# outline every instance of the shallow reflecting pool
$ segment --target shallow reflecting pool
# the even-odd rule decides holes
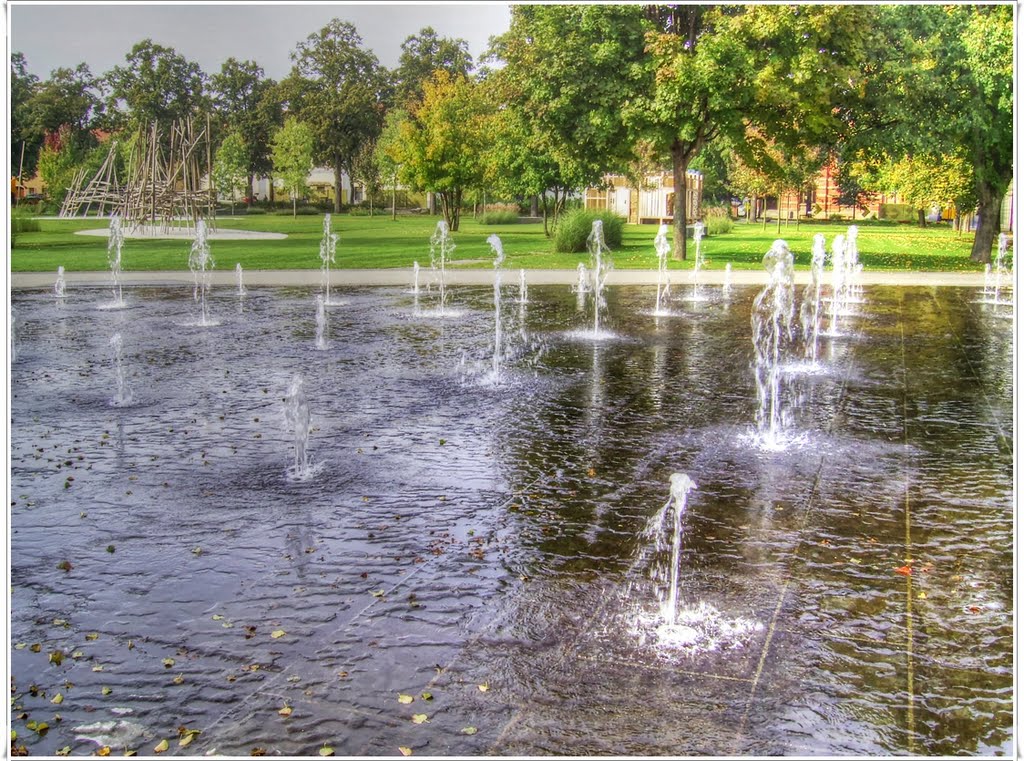
[[[204,327],[190,289],[130,287],[124,309],[103,309],[109,291],[71,288],[63,301],[39,290],[13,293],[16,356],[11,375],[12,725],[31,754],[88,754],[103,746],[150,755],[166,739],[169,755],[317,754],[326,745],[338,755],[870,755],[1011,753],[1013,697],[1013,325],[971,289],[869,287],[835,336],[820,336],[818,365],[785,370],[786,445],[776,451],[758,444],[750,310],[756,288],[673,302],[670,316],[654,318],[655,287],[610,288],[601,341],[588,336],[589,307],[565,287],[532,287],[524,305],[510,281],[502,307],[503,347],[495,375],[493,295],[489,288],[449,288],[448,315],[402,289],[342,289],[321,327],[310,289],[214,290]],[[670,556],[644,531],[669,499],[673,472],[693,479],[675,548],[678,603],[686,635],[666,642],[654,626]],[[307,451],[315,474],[297,479],[283,400],[295,373],[303,376],[312,422]]]

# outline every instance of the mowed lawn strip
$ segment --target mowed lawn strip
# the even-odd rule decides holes
[[[919,227],[881,222],[858,221],[860,261],[866,269],[916,271],[981,271],[984,266],[969,260],[972,235],[958,236],[946,226]],[[339,237],[334,268],[407,268],[417,260],[422,267],[430,266],[429,241],[439,218],[426,216],[401,216],[393,221],[387,213],[375,216],[332,215],[332,228]],[[245,269],[319,269],[319,243],[322,237],[323,216],[241,215],[217,218],[217,228],[286,233],[286,240],[212,240],[211,253],[218,269],[233,269],[237,262]],[[540,223],[484,225],[467,216],[454,236],[456,247],[451,266],[490,268],[494,255],[486,239],[493,233],[501,237],[508,269],[574,269],[579,262],[588,262],[588,254],[556,254]],[[92,271],[108,269],[106,237],[74,235],[74,231],[106,227],[106,219],[39,220],[40,232],[19,233],[11,254],[11,272],[55,271],[59,265],[70,271]],[[808,223],[783,225],[781,235],[774,224],[737,223],[729,234],[705,237],[702,243],[706,269],[723,269],[728,262],[735,269],[760,269],[761,259],[777,237],[786,240],[794,254],[797,268],[809,268],[814,233],[824,233],[829,252],[835,235],[846,232],[849,223]],[[125,271],[186,270],[191,240],[126,239],[122,252],[122,266]],[[658,265],[653,245],[656,225],[625,225],[622,247],[612,252],[614,266],[621,269],[654,269]],[[671,269],[692,269],[692,240],[688,262],[670,262]]]

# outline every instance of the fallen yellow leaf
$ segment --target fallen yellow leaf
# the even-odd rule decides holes
[[[414,700],[413,696],[405,694],[398,694],[398,702],[402,704],[411,704]]]
[[[413,751],[409,747],[403,746],[399,746],[400,753],[404,756],[408,756],[412,755]]]
[[[111,750],[110,746],[104,746],[97,750],[97,756],[108,756],[111,754]]]
[[[164,739],[154,747],[154,753],[161,753],[167,751],[169,748],[169,743],[166,738]]]
[[[478,684],[478,688],[481,692],[485,692],[489,690],[489,685],[488,683]]]
[[[280,709],[279,708],[278,714],[284,717],[289,717],[294,710],[290,707],[286,705]]]
[[[54,704],[61,704],[63,701],[63,696],[61,693],[57,693],[51,700],[50,702]]]
[[[428,722],[428,718],[426,714],[416,714],[412,716],[413,723],[418,724],[426,723]]]
[[[270,636],[275,639],[281,638],[287,634],[284,629],[279,629],[272,632]]]
[[[328,746],[325,744],[319,751],[319,756],[333,756],[335,751],[334,751],[333,747]]]

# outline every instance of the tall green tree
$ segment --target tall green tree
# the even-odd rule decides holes
[[[989,262],[998,224],[1000,205],[1013,174],[1013,9],[1007,5],[891,5],[873,7],[874,23],[866,25],[867,55],[862,58],[860,73],[854,79],[857,85],[837,110],[849,127],[841,146],[845,155],[870,156],[877,162],[905,156],[926,162],[941,154],[960,151],[971,167],[979,220],[970,258],[980,262]]]
[[[959,107],[950,120],[952,144],[965,146],[973,166],[975,191],[978,203],[979,220],[971,255],[974,261],[989,262],[998,230],[1001,202],[1013,177],[1013,44],[1013,9],[1009,5],[945,7],[952,30],[953,44],[941,51],[955,58],[952,65],[959,76],[953,79],[952,99]]]
[[[293,217],[296,217],[297,200],[305,191],[307,177],[313,166],[314,146],[314,135],[308,126],[293,117],[287,117],[284,126],[276,132],[272,140],[272,158],[275,175],[280,178],[293,199]]]
[[[673,5],[648,7],[645,14],[650,25],[635,95],[624,104],[625,118],[635,136],[647,139],[667,153],[671,160],[676,199],[684,198],[686,171],[705,146],[716,140],[724,141],[750,163],[766,140],[795,154],[800,146],[836,141],[843,126],[835,111],[835,103],[844,97],[849,85],[844,83],[860,58],[861,10],[835,6],[721,6]],[[674,206],[674,257],[686,258],[686,207],[678,201]]]
[[[252,200],[254,177],[268,174],[272,170],[271,149],[271,139],[274,132],[283,123],[283,112],[274,80],[265,77],[263,69],[253,61],[239,61],[232,57],[222,63],[220,72],[211,77],[211,86],[215,108],[228,129],[241,138],[245,154],[246,168],[246,199]]]
[[[39,85],[38,77],[28,72],[25,56],[19,52],[12,52],[10,62],[10,107],[11,161],[12,173],[17,173],[21,167],[25,176],[30,177],[34,174],[43,137],[43,133],[34,119],[31,110],[31,101]]]
[[[522,171],[524,195],[551,190],[557,196],[600,183],[607,172],[622,171],[633,156],[632,144],[620,111],[633,92],[633,75],[645,52],[644,21],[639,6],[595,5],[513,5],[509,31],[493,41],[490,55],[506,64],[493,74],[502,107],[501,128],[503,157],[500,162],[506,173]]]
[[[197,63],[190,61],[171,48],[154,43],[150,38],[135,44],[125,57],[125,66],[116,66],[103,76],[109,93],[108,108],[116,123],[126,121],[130,127],[144,127],[155,121],[165,132],[172,122],[191,116],[207,106],[204,91],[206,77]]]
[[[408,118],[401,122],[400,179],[417,189],[433,191],[439,198],[445,220],[453,232],[459,229],[463,192],[482,183],[485,171],[484,156],[488,141],[491,106],[483,94],[481,85],[465,77],[438,70],[424,86],[423,100],[410,111]]]
[[[249,158],[244,139],[238,132],[231,132],[222,142],[214,156],[213,177],[215,187],[219,195],[229,197],[233,215],[235,200],[235,193],[247,189],[247,181],[250,177],[249,172]]]
[[[400,172],[404,159],[403,141],[402,134],[404,128],[403,124],[409,117],[408,112],[400,108],[390,110],[386,115],[382,131],[375,144],[374,157],[377,164],[379,174],[391,190],[392,202],[392,220],[397,219],[397,196]]]
[[[431,79],[435,71],[442,70],[456,76],[469,76],[473,66],[472,56],[469,52],[468,44],[464,39],[442,37],[430,25],[420,30],[417,34],[409,36],[402,42],[398,68],[394,72],[396,104],[407,107],[411,102],[421,98],[423,84]]]
[[[294,64],[289,87],[289,98],[296,112],[314,133],[314,160],[334,169],[335,211],[341,210],[342,172],[353,176],[355,158],[364,143],[375,138],[380,130],[384,112],[383,94],[387,85],[386,77],[374,54],[363,47],[361,38],[352,24],[335,19],[298,45],[291,55]]]
[[[54,132],[64,125],[68,125],[76,142],[89,142],[86,138],[92,125],[102,109],[102,103],[98,89],[99,82],[91,73],[87,65],[83,63],[74,68],[59,68],[53,71],[48,79],[39,83],[30,101],[30,110],[35,124],[43,133]]]

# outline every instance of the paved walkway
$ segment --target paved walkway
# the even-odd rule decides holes
[[[864,271],[860,279],[864,285],[943,286],[983,287],[984,273]],[[331,286],[388,286],[411,285],[413,277],[411,268],[332,270]],[[319,286],[321,274],[319,269],[300,270],[246,270],[243,275],[246,286]],[[127,285],[185,285],[194,282],[190,270],[175,271],[122,272],[121,281]],[[526,278],[529,285],[574,285],[578,277],[576,270],[554,269],[550,270],[526,270]],[[481,269],[451,269],[447,271],[447,283],[454,285],[489,285],[493,283],[493,268]],[[13,289],[51,288],[56,278],[56,272],[10,273],[9,287]],[[610,285],[655,285],[658,279],[657,270],[613,270],[608,279]],[[108,285],[111,279],[108,271],[65,272],[65,282],[69,287]],[[759,270],[733,270],[730,282],[736,285],[758,285],[766,283],[766,272]],[[212,285],[217,286],[234,286],[236,282],[234,269],[212,271]],[[700,272],[699,282],[706,284],[723,284],[725,276],[724,270],[709,270]],[[671,271],[671,284],[678,286],[692,283],[692,273],[685,271]],[[797,271],[795,279],[798,286],[809,282],[810,271]],[[431,272],[425,268],[421,274],[421,282],[427,282]],[[830,272],[826,272],[825,284],[829,283]],[[506,270],[506,279],[513,270]]]

